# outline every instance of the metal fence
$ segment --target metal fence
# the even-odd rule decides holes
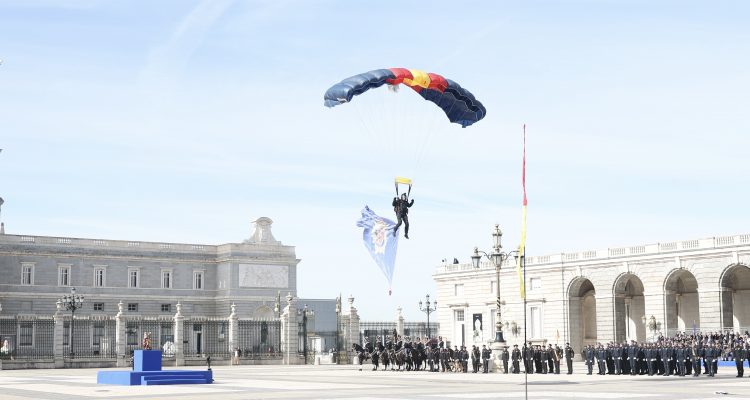
[[[377,338],[380,337],[380,342],[384,344],[388,338],[392,338],[396,330],[397,326],[395,322],[376,321],[378,322],[362,321],[364,322],[360,322],[360,343],[365,343],[365,338],[367,338],[367,342],[374,343],[378,341]]]
[[[30,359],[41,360],[54,358],[54,320],[50,317],[19,318],[17,317],[0,317],[0,358],[5,359],[21,359],[25,360]]]
[[[404,335],[413,338],[424,338],[428,336],[427,322],[404,322]],[[439,328],[439,323],[430,322],[429,327],[429,335],[431,338],[435,338],[438,336]]]
[[[72,322],[72,333],[71,330],[71,319],[66,317],[63,321],[63,357],[67,359],[90,358],[116,358],[116,323],[114,319],[110,317],[104,317],[92,318],[87,316],[85,317],[76,317]]]
[[[210,356],[216,358],[229,358],[231,351],[229,347],[229,342],[228,321],[224,318],[194,318],[189,320],[184,320],[183,333],[183,353],[186,358]]]
[[[126,350],[128,355],[131,356],[135,350],[141,350],[145,333],[149,333],[151,348],[162,351],[162,358],[170,358],[174,357],[174,322],[172,318],[167,315],[162,317],[139,317],[126,319]]]
[[[240,357],[244,359],[282,359],[281,344],[281,322],[277,319],[271,320],[238,320],[237,337]]]
[[[378,321],[374,322],[368,321],[362,321],[360,324],[360,343],[364,343],[366,337],[368,342],[375,343],[380,336],[380,342],[384,344],[388,340],[392,338],[397,328],[396,322]],[[403,336],[413,339],[420,338],[428,337],[427,322],[405,322]],[[429,327],[429,336],[433,338],[438,336],[439,324],[430,322]]]

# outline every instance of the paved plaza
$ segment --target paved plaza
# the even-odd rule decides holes
[[[178,398],[182,400],[211,398],[226,399],[388,399],[524,399],[524,375],[435,373],[423,372],[359,371],[357,366],[221,366],[213,368],[216,379],[213,385],[131,386],[96,385],[96,369],[0,371],[0,398],[4,400],[19,399],[42,399],[131,398],[146,399]],[[716,378],[625,376],[586,376],[581,367],[575,375],[529,375],[529,399],[715,399],[750,399],[750,378],[735,378],[734,369],[724,368]]]

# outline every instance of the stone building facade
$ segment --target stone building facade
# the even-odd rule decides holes
[[[293,246],[284,245],[273,237],[271,230],[272,220],[264,217],[254,221],[255,229],[251,237],[243,242],[216,245],[166,243],[0,234],[0,302],[3,314],[26,315],[53,315],[56,301],[75,287],[78,294],[85,295],[86,303],[78,313],[85,315],[114,314],[120,301],[125,302],[127,314],[160,315],[174,315],[177,301],[182,302],[182,313],[186,316],[192,315],[225,317],[229,315],[231,303],[236,304],[241,317],[269,318],[278,317],[279,309],[274,309],[278,298],[288,295],[297,296],[297,266],[299,262]]]
[[[526,299],[525,306],[519,294],[519,277],[512,257],[502,265],[500,275],[501,317],[505,339],[510,346],[523,343],[525,332],[528,341],[549,344],[570,342],[578,355],[582,346],[599,342],[634,340],[649,340],[661,334],[670,335],[678,331],[750,330],[750,235],[738,235],[539,256],[527,257],[525,272]],[[469,264],[445,264],[439,266],[433,276],[441,308],[437,311],[441,335],[453,344],[489,343],[494,340],[496,309],[496,269],[489,263],[482,263],[478,269]]]

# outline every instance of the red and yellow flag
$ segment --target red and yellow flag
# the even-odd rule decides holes
[[[526,191],[526,126],[524,123],[523,128],[523,151],[522,174],[523,200],[522,207],[522,223],[520,243],[518,251],[519,251],[519,256],[517,259],[517,271],[519,280],[520,294],[521,298],[525,299],[526,296],[525,291],[525,283],[522,268],[522,264],[525,253],[526,231],[527,200]]]

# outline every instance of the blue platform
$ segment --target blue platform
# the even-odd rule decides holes
[[[99,371],[97,375],[97,384],[103,384],[126,385],[156,385],[179,384],[209,384],[213,382],[212,370],[162,370],[162,356],[161,351],[153,350],[136,350],[134,353],[134,370],[130,371]]]

